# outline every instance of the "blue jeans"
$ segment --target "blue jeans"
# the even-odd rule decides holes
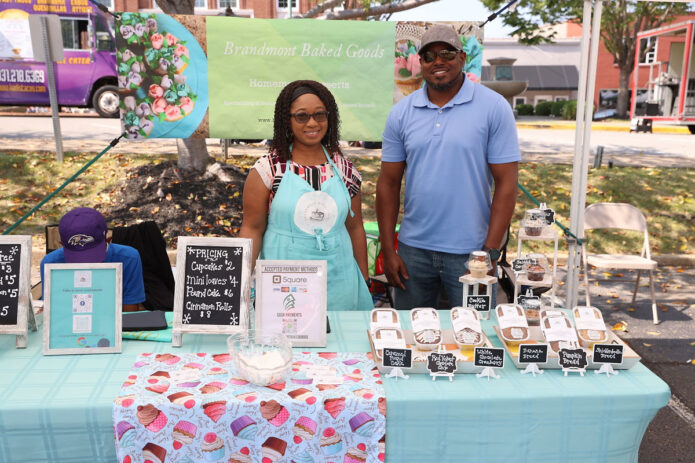
[[[395,288],[395,307],[400,310],[407,310],[418,307],[429,307],[438,308],[440,296],[440,287],[443,286],[450,303],[451,307],[462,306],[463,285],[458,278],[466,273],[469,254],[454,254],[411,247],[399,242],[398,247],[398,254],[404,262],[409,276],[409,280],[401,279],[407,289]],[[492,289],[491,309],[495,308],[497,284]]]

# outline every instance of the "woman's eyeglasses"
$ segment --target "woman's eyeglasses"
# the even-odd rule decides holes
[[[324,122],[327,120],[328,112],[326,111],[318,111],[311,114],[304,112],[299,112],[291,114],[290,116],[294,117],[297,123],[304,124],[308,122],[312,118],[317,122]]]
[[[441,57],[445,61],[450,61],[454,59],[461,51],[444,49],[437,52],[431,51],[427,51],[421,55],[423,60],[427,63],[431,63],[435,61],[437,56]]]

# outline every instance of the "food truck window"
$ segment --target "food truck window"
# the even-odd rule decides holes
[[[96,47],[98,51],[115,51],[115,45],[112,36],[111,30],[105,22],[103,18],[98,16],[94,18],[95,27],[96,43]]]
[[[74,50],[79,49],[88,49],[89,47],[87,29],[88,31],[88,20],[77,19],[61,18],[61,28],[63,40],[63,45],[64,49],[70,49]]]

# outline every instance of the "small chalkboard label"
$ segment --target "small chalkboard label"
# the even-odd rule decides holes
[[[433,374],[437,373],[446,374],[453,374],[457,367],[455,354],[451,353],[443,353],[433,352],[428,355],[427,369]]]
[[[555,219],[554,218],[555,214],[553,210],[549,208],[548,208],[544,210],[545,216],[545,220],[548,226],[553,224]]]
[[[384,348],[382,356],[382,363],[384,367],[403,368],[412,368],[412,349],[406,349]]]
[[[480,367],[504,368],[504,349],[498,348],[476,347],[474,355],[474,365]]]
[[[466,307],[469,307],[479,312],[486,312],[490,311],[491,299],[490,295],[467,295],[466,302]]]
[[[22,255],[20,244],[0,244],[0,325],[18,325],[20,280],[20,264]]]
[[[519,355],[518,362],[524,364],[533,363],[542,364],[547,362],[548,348],[548,344],[519,344]]]
[[[558,353],[559,359],[559,365],[563,368],[570,368],[583,369],[588,365],[586,352],[582,349],[560,349]]]
[[[594,344],[593,349],[593,354],[592,359],[593,363],[614,364],[622,364],[623,360],[624,345],[614,344]]]
[[[174,346],[180,346],[180,333],[185,332],[216,333],[223,334],[245,330],[248,325],[251,239],[237,238],[178,237],[176,288],[174,304],[174,327],[171,341]]]
[[[518,259],[514,259],[512,263],[512,267],[515,272],[519,272],[525,270],[527,266],[536,263],[535,259],[529,258],[516,258]]]

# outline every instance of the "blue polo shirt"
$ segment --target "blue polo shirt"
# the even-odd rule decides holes
[[[424,86],[396,104],[389,114],[383,134],[382,162],[406,162],[404,214],[399,233],[399,241],[413,247],[462,255],[482,248],[488,231],[493,181],[489,165],[521,161],[514,116],[509,103],[500,95],[484,86],[465,79],[461,88],[451,101],[441,108],[430,102]]]
[[[137,250],[133,247],[111,243],[108,246],[104,262],[107,263],[122,263],[122,304],[138,304],[144,302],[146,298],[143,277],[142,265],[140,256]],[[43,293],[44,271],[44,264],[65,263],[64,249],[62,247],[44,256],[41,262],[40,267],[42,286],[42,295]]]

